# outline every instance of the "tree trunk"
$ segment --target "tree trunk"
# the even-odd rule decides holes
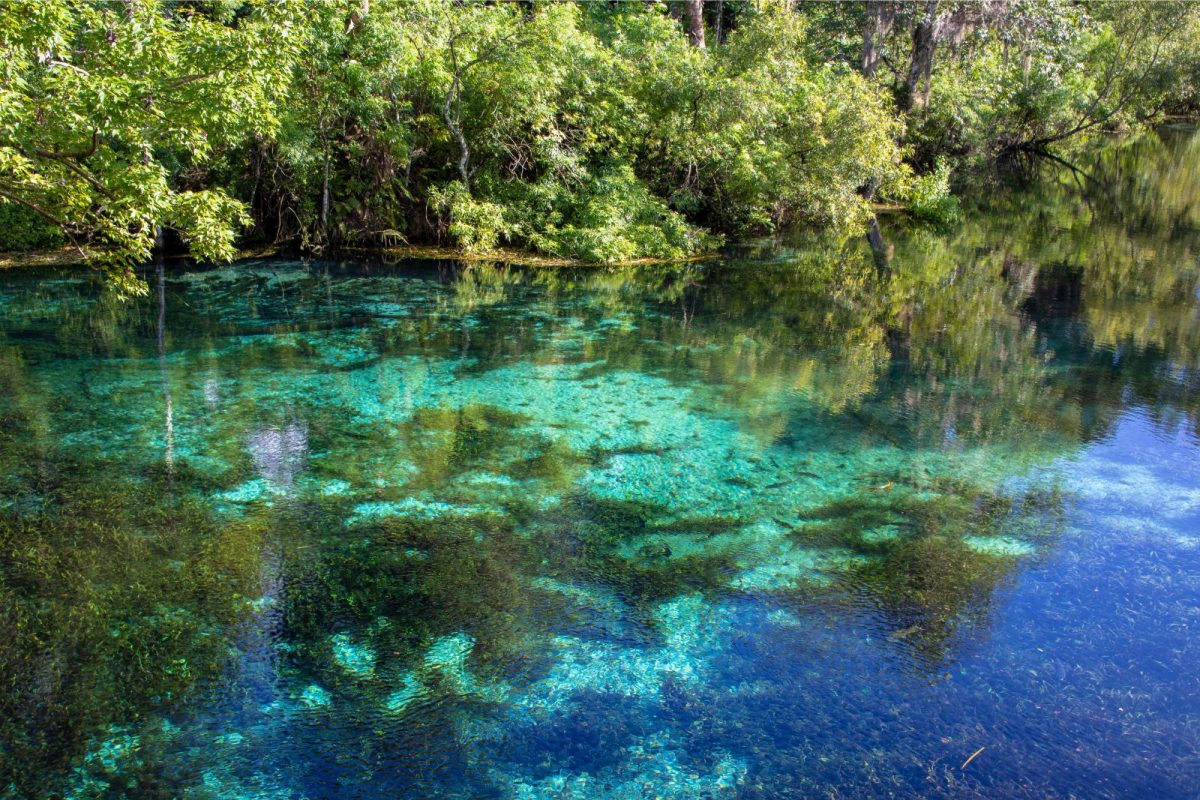
[[[868,222],[867,233],[867,239],[870,246],[877,270],[884,273],[890,266],[892,255],[892,249],[883,236],[876,216],[872,216]]]
[[[929,102],[931,76],[936,45],[936,22],[937,0],[928,0],[923,18],[914,29],[911,60],[906,86],[907,90],[907,109],[924,108]]]
[[[361,29],[363,19],[369,14],[370,8],[370,0],[361,0],[360,8],[351,12],[346,28],[346,32],[356,34]]]
[[[443,106],[443,118],[452,134],[458,142],[460,153],[457,165],[461,181],[466,189],[470,192],[470,173],[469,169],[470,151],[467,140],[461,128],[460,121],[456,116],[456,108],[457,94],[459,90],[459,75],[456,71],[452,81],[452,85]]]
[[[166,323],[165,270],[163,259],[161,255],[155,259],[156,265],[158,312],[156,333],[160,378],[164,402],[164,423],[163,438],[165,449],[164,458],[169,477],[174,475],[174,436],[173,403],[168,373],[165,343]]]
[[[441,111],[448,128],[459,144],[460,154],[458,162],[458,171],[464,187],[470,192],[470,151],[467,139],[461,128],[461,93],[463,76],[473,61],[460,69],[454,38],[451,38],[449,45],[452,81]]]
[[[866,236],[872,252],[877,270],[884,273],[890,265],[892,254],[892,248],[883,237],[876,214],[872,214],[868,222]],[[873,201],[878,190],[879,179],[873,177],[868,182],[863,191],[864,196],[867,201]]]
[[[687,26],[688,37],[691,45],[701,48],[705,48],[705,30],[703,14],[704,10],[704,0],[686,0]]]
[[[325,150],[321,200],[320,221],[320,231],[322,239],[324,239],[328,224],[330,205],[330,158],[329,147],[327,143]]]
[[[862,72],[865,77],[874,77],[881,59],[878,41],[890,33],[895,19],[895,7],[885,0],[868,0],[865,11],[865,20],[862,34],[863,38]]]

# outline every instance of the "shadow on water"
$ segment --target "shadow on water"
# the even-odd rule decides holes
[[[1188,797],[1200,768],[1194,606],[1200,511],[1200,136],[1170,132],[1084,151],[967,206],[963,225],[940,231],[884,220],[892,266],[880,273],[866,244],[803,237],[785,246],[743,247],[709,263],[613,270],[524,270],[493,264],[253,261],[213,270],[160,266],[151,298],[122,304],[85,276],[8,273],[0,283],[0,617],[0,797],[372,798],[377,797]]]

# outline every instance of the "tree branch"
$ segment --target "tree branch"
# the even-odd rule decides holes
[[[74,71],[77,73],[86,77],[90,77],[90,73],[85,69],[76,65],[60,60],[50,60],[46,62],[48,66],[54,66],[63,67]]]
[[[37,204],[16,194],[5,188],[0,188],[0,197],[31,210],[47,221],[59,228],[70,241],[72,245],[79,254],[86,259],[88,258],[86,251],[81,247],[67,223],[42,208]]]
[[[92,140],[90,145],[87,149],[73,152],[64,153],[53,151],[47,151],[39,149],[34,149],[34,154],[40,157],[61,161],[72,160],[82,160],[94,155],[98,148],[100,137],[99,130],[94,130],[92,136]]]

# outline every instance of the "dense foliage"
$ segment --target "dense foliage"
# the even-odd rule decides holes
[[[241,233],[254,240],[318,251],[331,246],[435,242],[478,251],[509,245],[592,262],[681,258],[711,249],[720,239],[807,221],[857,235],[879,200],[904,204],[920,216],[945,222],[958,211],[949,191],[952,161],[1042,149],[1089,132],[1124,127],[1196,108],[1200,98],[1200,5],[1012,0],[841,3],[480,3],[443,0],[210,0],[13,0],[0,9],[0,209],[18,206],[49,224],[129,288],[139,288],[130,268],[173,235],[203,259],[229,258]],[[49,243],[45,232],[22,215],[0,250]]]
[[[243,205],[223,189],[193,175],[213,155],[233,147],[251,129],[270,135],[278,125],[275,113],[288,72],[290,12],[278,4],[208,3],[205,12],[182,4],[87,2],[83,0],[19,0],[5,4],[0,16],[0,197],[28,208],[55,225],[76,245],[98,244],[93,256],[129,285],[133,266],[147,257],[162,226],[171,226],[186,237],[194,253],[203,258],[226,259],[233,254],[237,225],[248,220]]]

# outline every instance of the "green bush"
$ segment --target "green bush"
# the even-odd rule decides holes
[[[504,217],[504,210],[502,206],[483,200],[475,199],[461,182],[453,182],[444,187],[435,187],[430,191],[431,205],[449,216],[448,231],[457,245],[467,252],[484,252],[494,249],[508,229]]]
[[[25,251],[60,247],[66,244],[66,240],[60,230],[23,206],[0,202],[0,252]]]
[[[917,219],[938,224],[946,224],[956,221],[959,217],[959,202],[951,193],[950,179],[951,169],[946,159],[939,159],[934,170],[929,173],[913,178],[910,190],[908,208],[911,214]]]
[[[533,187],[519,187],[519,198],[514,204],[513,216],[522,220],[519,229],[525,242],[546,253],[589,262],[612,263],[642,259],[681,259],[719,246],[721,239],[689,224],[681,214],[669,208],[663,200],[654,196],[628,165],[621,165],[597,177],[591,177],[576,187],[546,181]]]

